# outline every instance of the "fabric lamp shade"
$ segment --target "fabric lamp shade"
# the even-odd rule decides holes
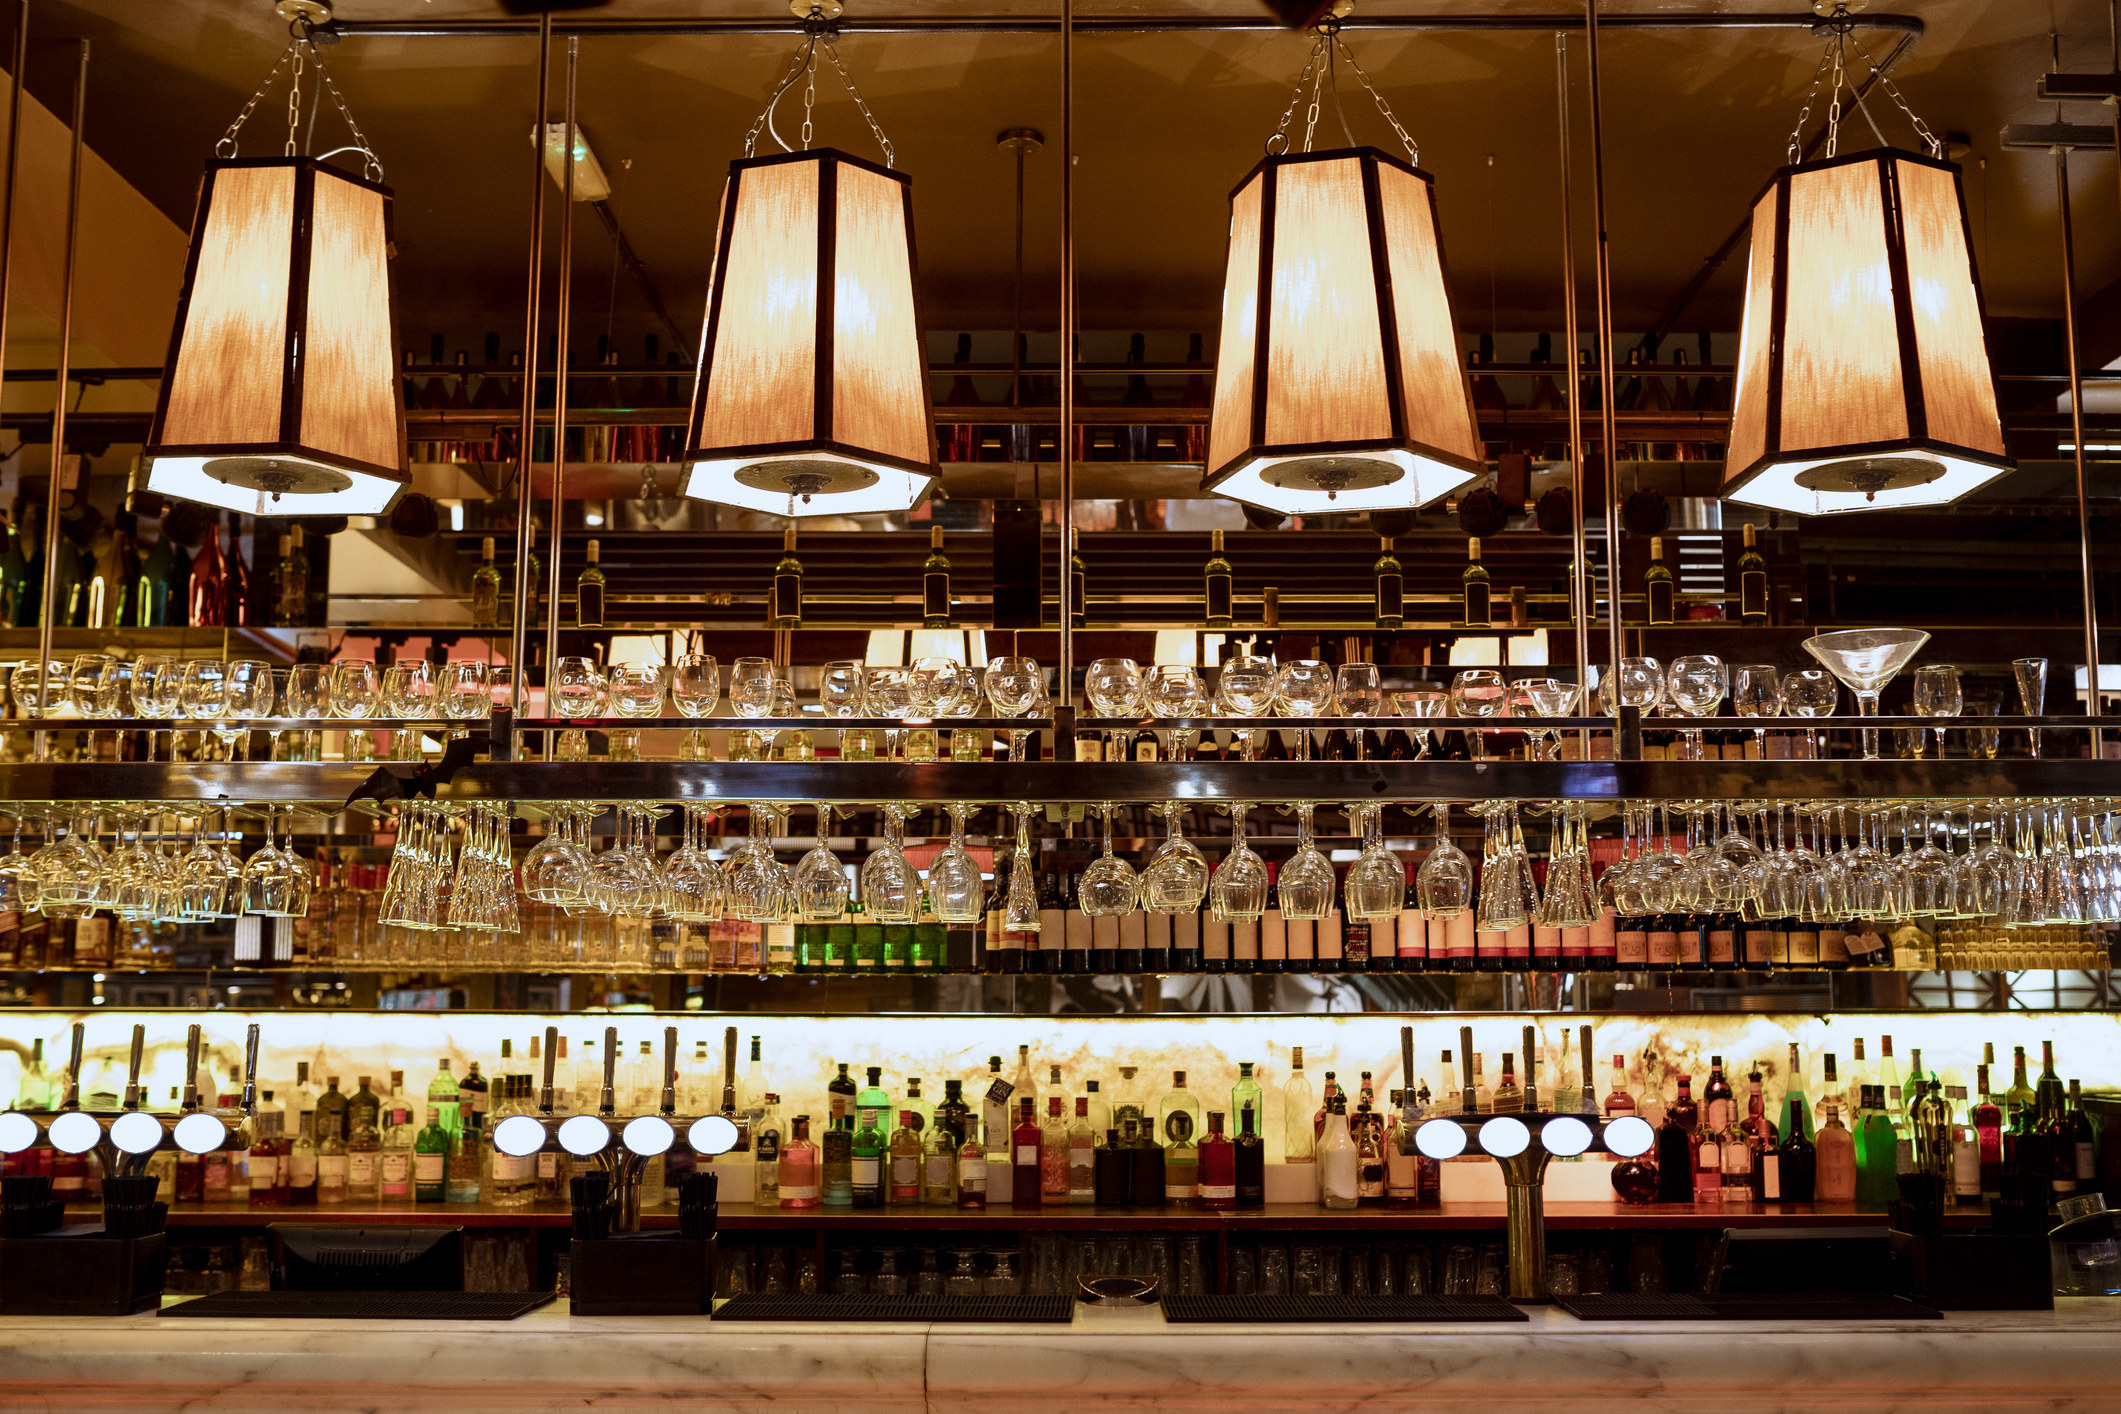
[[[263,516],[370,515],[387,513],[407,485],[402,390],[394,370],[390,249],[391,191],[308,158],[210,160],[201,186],[171,348],[144,459],[147,488],[180,499]]]
[[[1486,465],[1451,314],[1431,177],[1372,148],[1267,157],[1234,190],[1219,354],[1203,490],[1282,513],[1415,508],[1433,502],[1481,475]]]
[[[2005,449],[1957,166],[1902,151],[1881,149],[1782,168],[1754,204],[1750,259],[1723,496],[1739,502],[1808,515],[1950,504],[2013,468]]]
[[[899,511],[918,505],[937,473],[931,405],[916,308],[916,273],[909,177],[829,148],[733,162],[723,194],[699,367],[688,429],[684,490],[691,497],[778,515],[801,516]]]

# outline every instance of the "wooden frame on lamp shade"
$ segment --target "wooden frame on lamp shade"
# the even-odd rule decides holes
[[[391,190],[307,157],[210,160],[201,184],[177,317],[144,460],[147,488],[169,496],[252,514],[285,516],[386,514],[407,485],[402,388],[395,367],[390,252]]]
[[[1895,149],[1879,149],[1782,168],[1756,201],[1726,475],[1721,493],[1726,499],[1807,515],[1949,505],[2012,469],[2003,436],[1957,166]]]
[[[829,148],[733,162],[723,193],[700,359],[688,428],[684,493],[689,497],[795,517],[907,510],[918,504],[936,477],[937,453],[917,309],[917,278],[909,177]]]
[[[1472,482],[1487,469],[1451,312],[1432,181],[1427,173],[1370,147],[1267,157],[1232,192],[1228,266],[1204,491],[1286,513],[1416,508]]]

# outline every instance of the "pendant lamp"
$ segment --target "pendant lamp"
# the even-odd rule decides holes
[[[219,143],[202,179],[170,350],[143,461],[148,488],[172,497],[251,514],[286,516],[379,515],[390,509],[408,485],[401,386],[394,373],[390,227],[392,198],[379,163],[328,74],[310,35],[323,7],[289,3],[293,41]],[[298,153],[295,117],[304,106],[300,85],[306,69],[330,95],[353,136],[345,149],[366,159],[359,177]],[[292,73],[289,132],[280,156],[240,158],[236,140],[248,116],[284,66]]]
[[[1234,191],[1216,381],[1202,490],[1285,514],[1420,508],[1470,483],[1486,468],[1449,302],[1431,177],[1417,166],[1368,147],[1284,154],[1270,141],[1270,153]],[[1306,73],[1326,73],[1335,56],[1353,66],[1334,24],[1322,28]]]
[[[394,374],[389,252],[390,189],[307,158],[212,160],[203,179],[166,371],[143,460],[149,489],[177,498],[251,514],[280,516],[385,514],[407,486],[401,386]]]
[[[1803,113],[1826,106],[1825,157],[1800,162],[1802,114],[1788,141],[1789,163],[1777,171],[1753,206],[1750,258],[1722,496],[1733,501],[1807,515],[1949,505],[2010,471],[1984,329],[1984,311],[1970,243],[1959,169],[1943,159],[1943,147],[1858,42],[1847,5],[1819,3],[1829,37]],[[1851,44],[1929,150],[1927,156],[1887,146],[1851,154],[1837,153],[1843,88],[1850,90],[1849,111],[1867,114],[1848,61]],[[1821,82],[1831,84],[1831,106],[1821,103]]]
[[[688,427],[684,493],[694,498],[790,517],[903,511],[917,505],[935,479],[937,453],[917,315],[910,181],[906,176],[831,148],[746,159],[732,163],[722,201],[699,367]]]

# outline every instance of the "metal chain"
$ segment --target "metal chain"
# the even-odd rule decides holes
[[[317,80],[329,96],[354,141],[353,147],[337,149],[326,157],[345,151],[358,151],[364,158],[363,177],[380,182],[385,174],[383,166],[354,117],[309,34],[309,26],[301,25],[291,42],[215,146],[216,156],[231,160],[239,154],[239,134],[266,92],[270,89],[282,68],[292,64],[290,93],[288,103],[289,134],[282,151],[289,158],[299,154],[298,134],[301,116],[301,78],[306,67],[313,61]]]
[[[778,102],[800,77],[805,80],[804,118],[800,134],[803,150],[809,150],[814,137],[814,125],[816,54],[821,40],[825,46],[824,52],[882,150],[887,170],[895,167],[895,146],[888,138],[836,51],[836,29],[813,14],[812,21],[805,21],[806,37],[745,137],[744,153],[747,159],[755,156],[757,139],[763,130],[785,151],[794,151],[780,136],[774,118]]]
[[[256,91],[252,94],[216,145],[216,155],[225,159],[236,156],[238,149],[237,137],[259,102],[272,85],[281,69],[300,48],[300,41],[292,41],[269,72]]]
[[[1308,154],[1313,150],[1315,130],[1320,113],[1321,98],[1327,75],[1327,66],[1320,66],[1314,78],[1311,97],[1306,110],[1306,122],[1303,139],[1303,151]]]
[[[884,155],[886,169],[892,169],[895,164],[895,147],[887,137],[837,54],[836,46],[828,38],[827,53],[858,110],[868,124]]]
[[[772,125],[772,116],[778,101],[804,72],[815,40],[810,39],[792,55],[790,65],[746,135],[744,150],[746,159],[754,157],[757,138],[762,130],[767,130],[784,151],[791,150]]]
[[[1857,50],[1865,61],[1871,74],[1875,75],[1887,94],[1906,117],[1927,147],[1932,157],[1942,159],[1946,146],[1912,109],[1890,78],[1877,64],[1860,40],[1855,42]]]
[[[294,58],[291,73],[291,84],[288,105],[288,134],[284,149],[284,155],[291,158],[297,155],[297,136],[301,114],[301,78],[304,68],[304,44],[298,40],[292,47]]]
[[[1266,155],[1273,156],[1286,151],[1288,146],[1288,129],[1298,105],[1302,99],[1305,85],[1324,52],[1325,44],[1322,38],[1313,45],[1304,67],[1297,76],[1288,103],[1276,129],[1265,142]]]
[[[1802,159],[1801,134],[1811,115],[1822,81],[1832,65],[1834,57],[1833,47],[1830,43],[1823,51],[1805,98],[1804,105],[1787,140],[1787,165],[1797,165]]]
[[[1829,49],[1832,59],[1832,98],[1829,110],[1825,156],[1830,159],[1836,156],[1838,145],[1838,129],[1841,116],[1841,90],[1846,78],[1843,61],[1844,49],[1838,42],[1830,42]]]
[[[1420,166],[1418,145],[1401,124],[1385,99],[1356,60],[1352,52],[1337,34],[1331,35],[1331,42],[1337,46],[1340,54],[1354,71],[1407,152],[1411,165]]]
[[[800,134],[803,150],[809,151],[814,135],[814,112],[816,97],[815,72],[815,47],[813,44],[805,67],[804,112]]]

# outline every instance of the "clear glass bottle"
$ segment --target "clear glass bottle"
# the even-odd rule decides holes
[[[752,1121],[751,1138],[754,1178],[754,1207],[762,1209],[777,1209],[781,1206],[778,1189],[779,1165],[783,1142],[778,1094],[766,1091]]]
[[[1095,1199],[1095,1132],[1091,1126],[1088,1096],[1082,1096],[1075,1099],[1075,1114],[1067,1132],[1067,1201],[1072,1204],[1092,1204]]]
[[[853,1206],[853,1117],[849,1115],[830,1120],[821,1145],[822,1206],[844,1208]]]
[[[585,562],[576,579],[577,628],[595,629],[604,627],[606,581],[599,565],[600,545],[598,539],[587,540]]]
[[[1349,1129],[1345,1096],[1336,1092],[1327,1098],[1325,1131],[1318,1143],[1316,1153],[1319,1174],[1320,1202],[1328,1209],[1354,1209],[1359,1201],[1359,1149]]]
[[[955,1182],[957,1207],[962,1210],[982,1210],[986,1207],[990,1156],[981,1136],[971,1133],[958,1148]]]
[[[473,1204],[479,1203],[484,1166],[484,1130],[478,1125],[468,1124],[450,1136],[445,1179],[445,1194],[447,1202]]]
[[[380,1132],[372,1122],[356,1121],[350,1137],[345,1141],[345,1169],[344,1202],[356,1205],[373,1205],[388,1201],[402,1202],[409,1198],[409,1149],[405,1155],[405,1179],[400,1181],[405,1193],[386,1200],[383,1193],[383,1174],[385,1147]]]
[[[931,1122],[923,1133],[923,1150],[921,1188],[922,1201],[925,1205],[949,1208],[957,1206],[956,1184],[959,1146],[959,1128]]]
[[[316,1200],[319,1205],[332,1206],[344,1205],[349,1199],[349,1163],[348,1142],[327,1127],[314,1141],[316,1170]],[[368,1184],[372,1189],[374,1181],[374,1165],[372,1154],[368,1164]],[[313,1112],[311,1122],[314,1130],[317,1115]]]
[[[1291,1071],[1282,1088],[1284,1117],[1284,1140],[1283,1163],[1311,1163],[1315,1157],[1316,1134],[1312,1119],[1315,1102],[1313,1087],[1304,1072],[1302,1047],[1293,1047],[1291,1053]]]
[[[915,1113],[902,1108],[898,1113],[898,1122],[889,1139],[888,1202],[890,1206],[915,1206],[921,1202],[922,1194],[921,1184],[924,1153]]]
[[[1186,1116],[1185,1135],[1191,1141],[1196,1142],[1203,1131],[1203,1107],[1187,1088],[1185,1071],[1177,1070],[1173,1072],[1173,1087],[1159,1103],[1158,1127],[1167,1146],[1175,1139],[1173,1130],[1174,1116],[1182,1113]]]
[[[495,563],[496,537],[488,536],[482,539],[480,567],[474,572],[471,583],[471,614],[474,627],[493,627],[498,625],[502,591],[500,575]]]
[[[1064,1112],[1062,1096],[1049,1095],[1047,1099],[1048,1111],[1040,1130],[1039,1159],[1041,1200],[1047,1204],[1063,1204],[1069,1201],[1068,1149],[1069,1145],[1069,1119]]]
[[[821,1163],[818,1147],[809,1138],[809,1115],[797,1115],[790,1121],[790,1134],[781,1149],[776,1187],[778,1207],[785,1209],[809,1209],[821,1206]]]

